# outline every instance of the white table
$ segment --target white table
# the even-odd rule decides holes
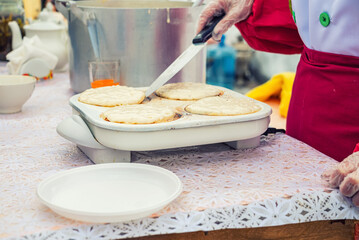
[[[125,223],[99,224],[91,224],[69,220],[58,215],[40,203],[36,195],[36,187],[44,178],[66,169],[92,164],[90,160],[72,143],[59,136],[55,130],[58,123],[71,114],[71,108],[68,104],[68,100],[73,94],[69,84],[68,73],[54,74],[54,79],[38,82],[32,96],[24,106],[22,113],[0,115],[0,238],[29,239],[83,239],[87,237],[91,239],[116,239],[135,237],[227,229],[245,229],[257,227],[282,226],[286,224],[301,223],[324,220],[349,219],[358,219],[359,215],[358,209],[352,206],[350,201],[339,194],[337,190],[328,189],[320,178],[321,172],[337,162],[306,145],[284,134],[263,136],[259,148],[243,150],[234,150],[222,143],[217,144],[151,152],[135,152],[131,161],[159,166],[170,170],[177,174],[184,184],[184,191],[178,198],[164,209],[150,217]],[[4,62],[0,66],[0,74],[5,74]]]

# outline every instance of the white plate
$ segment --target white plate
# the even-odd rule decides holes
[[[172,172],[162,168],[145,164],[129,163],[109,163],[105,164],[86,166],[64,171],[54,175],[46,179],[40,183],[37,189],[37,194],[41,201],[55,212],[65,217],[81,221],[98,223],[119,222],[132,220],[148,216],[158,211],[163,208],[176,198],[182,191],[182,184],[178,177]]]

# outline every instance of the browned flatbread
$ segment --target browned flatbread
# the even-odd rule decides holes
[[[150,124],[166,122],[172,121],[179,118],[179,116],[176,111],[172,108],[165,107],[161,106],[155,106],[147,104],[138,104],[134,105],[125,105],[116,107],[108,110],[104,112],[100,115],[104,120],[117,123],[132,124]]]
[[[196,101],[192,101],[174,100],[165,98],[157,97],[159,96],[154,96],[150,99],[148,98],[144,100],[142,104],[147,104],[160,107],[168,107],[174,109],[178,112],[180,113],[184,112],[184,108],[188,105]]]
[[[88,104],[92,105],[108,107],[112,107],[116,106],[132,104],[137,104],[141,103],[144,99],[145,95],[144,91],[135,88],[123,86],[106,86],[108,87],[93,88],[85,90],[84,92],[79,95],[78,101]]]
[[[180,82],[182,83],[173,83],[167,84],[161,87],[156,91],[156,95],[157,95],[164,98],[178,100],[196,100],[201,99],[207,97],[218,96],[223,94],[223,91],[218,88],[214,86],[202,83],[184,82]]]
[[[186,111],[193,114],[197,114],[215,116],[231,116],[247,114],[258,112],[262,108],[257,104],[256,104],[254,100],[246,98],[238,98],[230,97],[218,96],[216,97],[210,97],[201,99],[189,105],[185,109]]]

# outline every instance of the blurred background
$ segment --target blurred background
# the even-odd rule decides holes
[[[215,43],[211,46],[208,47],[207,58],[207,81],[211,81],[211,63],[214,59],[211,59],[213,48],[220,53],[216,55],[219,58],[224,58],[222,61],[224,66],[230,64],[231,60],[227,60],[233,57],[227,55],[235,55],[234,60],[233,77],[228,77],[230,78],[234,78],[234,83],[231,88],[245,94],[251,89],[266,82],[274,75],[284,72],[295,72],[301,54],[288,55],[263,52],[254,50],[244,41],[236,27],[232,27],[225,35],[224,39],[222,38],[223,43]],[[223,54],[226,56],[220,55],[224,52],[232,52],[232,54]],[[218,81],[216,85],[225,85]],[[227,87],[232,85],[227,83]],[[227,82],[232,81],[228,79]]]
[[[297,64],[301,55],[287,55],[277,54],[255,51],[244,41],[236,27],[232,27],[225,35],[222,39],[220,43],[213,42],[209,42],[207,49],[206,62],[206,83],[214,85],[223,86],[241,93],[245,95],[249,91],[267,82],[275,75],[287,72],[291,72],[295,73]],[[59,12],[56,8],[55,0],[0,0],[0,61],[8,61],[6,56],[12,49],[12,33],[8,23],[12,21],[16,21],[20,29],[21,38],[25,36],[24,26],[38,21],[42,16],[46,20],[51,20],[58,25],[65,24],[67,33],[67,21]],[[283,118],[278,120],[281,122],[280,127],[285,126],[285,120],[286,114],[275,114],[272,116]],[[275,112],[279,105],[280,98],[277,93],[277,102],[271,105]],[[50,46],[49,50],[56,50],[51,44],[47,43]],[[74,74],[71,75],[71,67],[70,70],[70,82]],[[60,46],[62,43],[58,43],[53,46]],[[105,2],[108,0],[96,0],[101,2]],[[46,76],[52,78],[52,71],[51,74]],[[57,41],[59,41],[58,37],[54,37]],[[60,59],[62,56],[57,53]],[[84,38],[80,38],[82,43]],[[49,69],[44,69],[44,71],[49,71]],[[77,74],[79,69],[75,69]],[[48,42],[53,40],[45,40]],[[40,38],[45,39],[45,37]]]
[[[222,39],[222,43],[218,44],[214,43],[208,47],[207,52],[207,69],[206,67],[207,82],[211,84],[223,86],[245,93],[250,89],[263,83],[269,80],[272,76],[281,72],[295,72],[297,64],[299,60],[299,55],[285,55],[268,53],[255,51],[248,46],[241,36],[238,30],[233,26],[226,34],[225,39]],[[27,23],[31,22],[37,19],[42,9],[46,7],[47,3],[51,2],[55,12],[55,0],[0,0],[0,60],[5,61],[5,55],[11,51],[11,32],[8,26],[9,21],[17,21],[20,27],[22,35],[24,35],[23,25]]]
[[[52,2],[54,5],[54,1],[48,0],[0,0],[0,60],[6,60],[6,56],[11,50],[11,32],[7,24],[11,21],[15,21],[19,24],[21,31],[23,37],[24,35],[24,30],[23,28],[25,24],[37,19],[41,11],[45,7],[48,2]],[[56,11],[56,9],[53,10]]]

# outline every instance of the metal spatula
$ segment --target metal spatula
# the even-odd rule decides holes
[[[198,53],[203,49],[206,44],[207,40],[211,38],[213,30],[218,23],[224,16],[224,14],[213,18],[211,22],[209,22],[199,34],[195,36],[190,46],[155,80],[147,90],[145,94],[147,97],[157,90],[160,87],[168,81],[177,73]]]

